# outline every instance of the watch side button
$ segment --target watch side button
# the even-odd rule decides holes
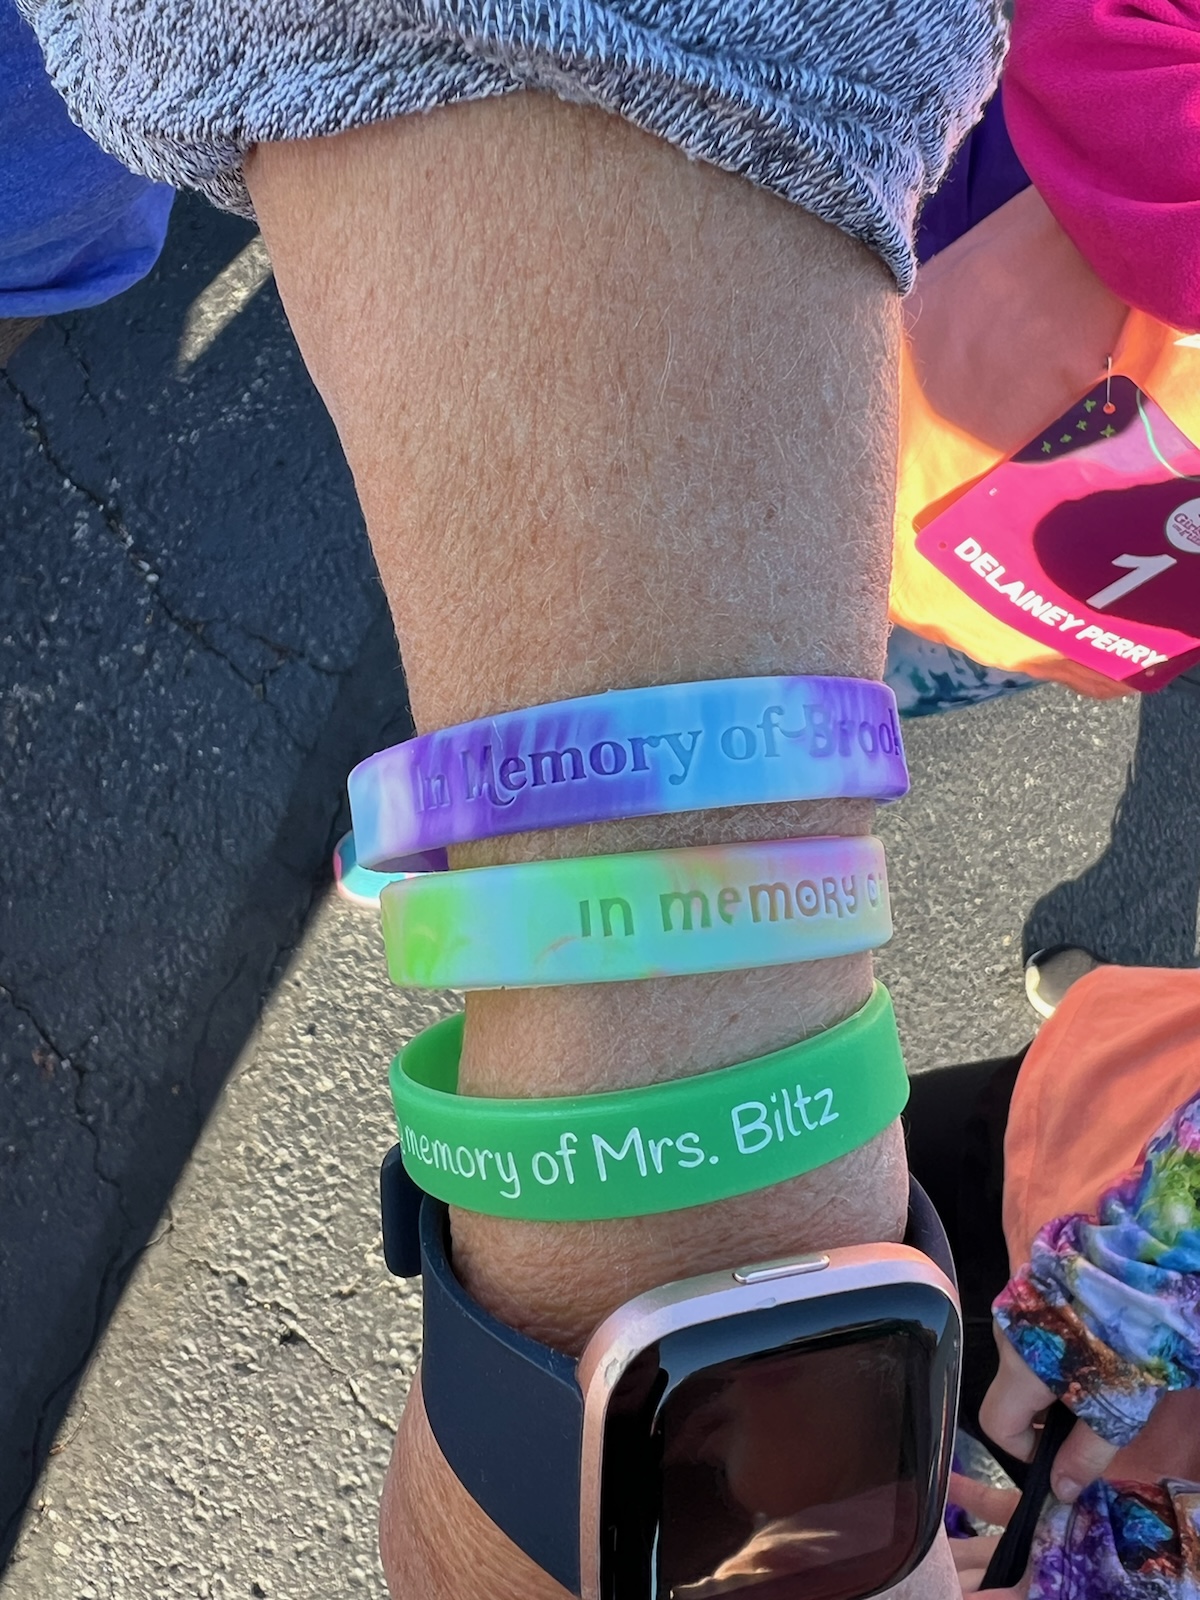
[[[743,1266],[733,1270],[732,1275],[735,1282],[745,1285],[757,1284],[774,1280],[818,1272],[830,1266],[830,1259],[827,1254],[815,1253],[801,1256]]]

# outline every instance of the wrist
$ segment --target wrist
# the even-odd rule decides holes
[[[446,1462],[433,1437],[423,1403],[418,1375],[412,1386],[398,1432],[382,1496],[380,1512],[380,1553],[392,1600],[427,1600],[434,1594],[462,1600],[572,1600],[565,1589],[539,1568],[495,1526],[464,1488]]]
[[[576,1356],[597,1324],[621,1304],[647,1289],[743,1261],[868,1242],[898,1242],[904,1236],[909,1183],[902,1132],[898,1120],[869,1144],[820,1169],[773,1187],[712,1204],[641,1218],[585,1223],[518,1222],[451,1209],[455,1273],[469,1293],[498,1319],[543,1342]]]
[[[567,1591],[542,1571],[489,1520],[452,1473],[433,1438],[423,1406],[418,1377],[409,1396],[384,1487],[380,1516],[380,1553],[392,1600],[427,1600],[430,1595],[452,1595],[458,1600],[572,1600]],[[957,1600],[960,1591],[946,1539],[942,1533],[917,1571],[877,1600]]]
[[[872,959],[864,954],[781,967],[632,982],[476,992],[468,995],[459,1093],[494,1096],[545,1096],[629,1088],[720,1067],[783,1047],[846,1018],[867,1001],[872,987]],[[453,866],[473,866],[677,847],[827,835],[868,835],[876,808],[870,801],[839,801],[751,807],[625,821],[482,841],[450,852]]]
[[[577,1352],[596,1322],[635,1292],[746,1256],[903,1237],[908,1178],[898,1122],[866,1147],[786,1184],[711,1206],[617,1223],[539,1224],[508,1222],[455,1209],[452,1213],[456,1268],[472,1294],[500,1319],[550,1343]],[[549,1096],[629,1088],[726,1066],[774,1050],[844,1020],[863,1005],[872,991],[872,958],[864,954],[791,966],[628,983],[472,993],[468,998],[458,1092],[496,1097]],[[451,852],[454,865],[469,866],[584,854],[812,835],[867,834],[876,808],[867,800],[834,800],[782,806],[747,806],[479,841]]]
[[[898,1122],[865,1147],[788,1183],[712,1205],[617,1222],[574,1224],[513,1222],[455,1209],[452,1214],[456,1269],[472,1295],[501,1320],[562,1349],[577,1353],[597,1322],[634,1293],[745,1257],[903,1237],[908,1175]],[[727,1066],[785,1046],[843,1020],[864,1005],[872,990],[872,958],[864,954],[783,967],[614,984],[475,993],[468,997],[459,1093],[502,1097],[547,1096],[630,1088]],[[866,801],[829,801],[644,819],[481,842],[453,852],[458,865],[679,845],[869,831],[874,807]]]

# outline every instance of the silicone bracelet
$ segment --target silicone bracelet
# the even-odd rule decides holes
[[[889,1126],[907,1103],[908,1083],[889,994],[879,983],[861,1011],[820,1035],[737,1066],[632,1090],[543,1100],[489,1099],[456,1095],[463,1023],[460,1013],[420,1033],[392,1063],[391,1088],[405,1166],[420,1189],[452,1204],[492,1215],[533,1220],[574,1221],[648,1215],[703,1204],[769,1186],[822,1166],[865,1144]]]
[[[377,870],[414,851],[517,832],[703,808],[839,797],[895,799],[907,793],[908,781],[894,694],[881,683],[837,677],[757,677],[615,691],[491,717],[430,733],[374,755],[352,770],[348,784],[359,860]]]
[[[877,838],[847,837],[712,846],[544,861],[412,876],[384,887],[380,903],[390,976],[400,986],[468,989],[557,985],[663,977],[806,961],[870,949],[885,943],[892,931],[883,847]]]
[[[381,890],[389,883],[402,880],[415,873],[448,870],[448,864],[443,850],[420,853],[395,864],[389,872],[378,872],[363,866],[357,857],[354,836],[350,831],[336,844],[333,856],[333,869],[336,891],[339,897],[353,905],[378,910]]]

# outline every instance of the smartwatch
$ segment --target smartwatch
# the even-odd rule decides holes
[[[450,1265],[448,1208],[415,1188],[396,1146],[383,1163],[384,1250],[391,1271],[424,1277],[423,1400],[433,1434],[455,1475],[495,1524],[561,1585],[585,1600],[862,1600],[896,1584],[921,1563],[941,1525],[953,1447],[961,1352],[961,1316],[949,1244],[932,1204],[912,1179],[907,1241],[811,1252],[692,1277],[637,1296],[600,1323],[577,1361],[497,1322],[468,1296]]]

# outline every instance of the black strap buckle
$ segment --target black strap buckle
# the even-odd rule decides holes
[[[404,1165],[400,1146],[395,1144],[384,1158],[380,1173],[380,1189],[383,1243],[385,1262],[390,1274],[401,1277],[420,1277],[422,1270],[419,1231],[419,1216],[424,1194],[411,1178]]]

